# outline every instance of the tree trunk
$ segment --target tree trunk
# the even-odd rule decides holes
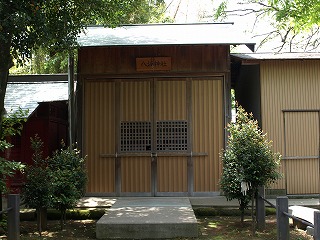
[[[242,200],[241,202],[240,200],[240,204],[241,218],[241,224],[245,223],[244,222],[245,209],[245,205]]]
[[[8,36],[9,35],[7,39],[0,39],[0,90],[0,131],[2,136],[2,123],[3,117],[5,113],[4,104],[4,100],[6,92],[7,84],[8,80],[9,70],[13,65],[12,57],[10,53],[11,43],[11,36],[9,32]]]
[[[254,213],[255,208],[254,201],[255,203],[256,190],[257,189],[253,188],[252,199],[251,197],[252,207],[251,211],[252,225],[252,235],[255,236],[256,230],[256,226],[255,211]]]
[[[45,207],[40,207],[36,209],[37,215],[37,222],[38,230],[41,237],[42,230],[43,231],[47,230],[47,208]]]
[[[60,223],[61,230],[64,230],[64,227],[66,223],[66,208],[62,207],[60,209],[61,214]]]
[[[241,224],[245,223],[244,222],[244,217],[245,213],[244,209],[241,209]]]
[[[7,39],[5,38],[0,39],[0,138],[4,138],[2,128],[3,117],[5,113],[4,104],[4,100],[6,92],[7,84],[8,80],[9,70],[13,65],[12,58],[10,51],[12,38],[12,34],[8,31]],[[0,192],[0,211],[2,211],[2,192]],[[0,214],[0,220],[2,220],[2,214]],[[2,31],[6,31],[5,27]]]
[[[0,223],[3,219],[3,216],[1,212],[2,212],[3,208],[2,203],[2,193],[0,190]],[[2,177],[1,175],[0,177]]]

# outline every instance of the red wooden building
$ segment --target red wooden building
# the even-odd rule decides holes
[[[28,110],[27,120],[24,124],[21,136],[15,136],[8,139],[14,146],[4,152],[5,158],[14,161],[18,161],[27,164],[32,164],[32,153],[30,138],[38,134],[44,144],[43,149],[43,156],[46,157],[52,154],[52,152],[59,148],[62,138],[66,143],[68,140],[68,107],[67,103],[68,97],[68,88],[67,75],[27,75],[23,76],[10,76],[7,88],[5,100],[5,108],[7,113],[16,111],[19,107],[23,110]],[[9,181],[10,187],[14,189],[22,184],[22,175],[17,175]]]

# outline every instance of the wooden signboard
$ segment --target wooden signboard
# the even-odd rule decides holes
[[[141,72],[145,72],[164,71],[170,71],[171,69],[171,57],[150,57],[148,58],[136,58],[136,70]]]

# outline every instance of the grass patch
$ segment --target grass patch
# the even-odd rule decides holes
[[[212,208],[208,207],[205,207],[201,208],[196,208],[195,207],[194,212],[197,217],[212,216],[241,216],[241,213],[239,209],[235,208],[230,208],[218,207]],[[272,208],[266,208],[266,216],[273,215],[277,214],[276,213],[276,209]],[[251,209],[247,209],[246,211],[245,209],[245,216],[251,216]]]
[[[258,232],[254,235],[252,235],[250,216],[245,218],[243,225],[240,221],[239,216],[221,216],[197,217],[199,229],[199,236],[196,238],[192,238],[192,240],[205,240],[209,239],[214,240],[273,240],[277,240],[276,219],[274,215],[266,216],[266,230]],[[54,220],[52,221],[48,221],[48,230],[42,233],[41,237],[37,231],[37,226],[36,221],[25,221],[21,222],[21,240],[41,240],[45,239],[56,240],[61,239],[68,240],[72,240],[76,239],[80,240],[91,239],[96,239],[95,230],[96,224],[96,220],[68,220],[64,230],[61,232],[60,227],[59,220]],[[291,227],[290,230],[290,240],[312,240],[312,236],[307,236],[305,232]],[[5,233],[0,230],[0,238],[6,238]],[[180,240],[187,239],[189,238],[176,238],[175,240]],[[81,211],[76,214],[83,214],[83,210]]]
[[[75,209],[67,210],[66,215],[67,213],[66,218],[69,220],[97,220],[99,219],[105,214],[106,210],[104,209],[98,208],[94,208],[96,209]],[[23,221],[34,221],[36,218],[36,210],[25,209],[21,211],[20,216],[20,220]],[[48,209],[47,214],[47,219],[50,220],[60,220],[61,216],[61,215],[60,211],[53,209]]]
[[[194,209],[196,214],[199,228],[199,236],[196,238],[192,238],[192,240],[202,240],[206,239],[217,240],[259,240],[257,239],[266,240],[277,240],[276,218],[274,209],[270,208],[266,208],[266,229],[263,231],[257,231],[255,235],[252,234],[252,230],[251,213],[250,209],[246,211],[246,215],[244,223],[241,223],[240,218],[240,210],[236,208],[198,208]],[[76,209],[67,211],[67,223],[64,231],[61,231],[59,222],[60,216],[60,212],[56,210],[48,209],[48,230],[42,233],[41,237],[37,231],[37,225],[35,219],[32,221],[21,221],[21,240],[38,240],[49,239],[53,240],[60,239],[70,240],[77,239],[96,239],[95,230],[97,220],[105,213],[106,209],[99,208],[95,209],[91,208],[92,209]],[[310,236],[306,235],[305,231],[299,230],[292,227],[290,229],[290,240],[309,240],[314,239]],[[0,239],[5,237],[5,229],[0,229]],[[189,238],[178,238],[172,240],[180,240],[187,239]]]
[[[252,223],[250,217],[245,218],[244,223],[241,223],[239,216],[225,216],[203,217],[198,217],[199,229],[199,236],[197,239],[227,240],[259,240],[257,239],[266,240],[277,240],[276,217],[271,215],[266,217],[266,229],[262,231],[257,231],[253,236],[252,231]],[[296,229],[292,227],[290,229],[290,240],[309,240],[313,239],[312,237],[307,235],[304,231]]]
[[[104,209],[75,209],[71,210],[67,210],[66,217],[69,220],[88,220],[86,219],[93,220],[97,220],[101,218],[104,215],[105,211]],[[50,220],[59,220],[61,217],[60,211],[52,209],[49,209],[48,212],[47,219]]]

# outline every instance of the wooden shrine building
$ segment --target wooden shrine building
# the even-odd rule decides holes
[[[231,117],[230,91],[231,87],[230,60],[230,46],[244,44],[253,49],[255,43],[242,37],[233,24],[157,24],[155,25],[131,25],[111,29],[100,27],[89,27],[87,32],[79,37],[78,66],[77,74],[78,110],[80,110],[78,130],[83,151],[87,158],[88,181],[87,195],[106,196],[210,196],[220,193],[219,180],[222,170],[221,160],[219,155],[225,144],[225,126]]]

